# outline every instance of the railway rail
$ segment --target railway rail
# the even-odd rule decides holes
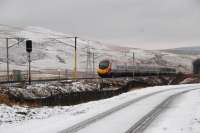
[[[160,94],[163,94],[167,92],[173,92],[174,93],[167,97],[165,100],[158,105],[154,109],[149,112],[146,113],[142,118],[137,121],[135,124],[133,123],[133,126],[130,126],[130,128],[127,131],[125,131],[125,133],[140,133],[143,132],[145,129],[176,97],[184,93],[189,92],[189,91],[196,90],[196,89],[199,89],[199,87],[194,87],[193,85],[192,87],[185,87],[185,88],[182,87],[182,88],[178,87],[173,89],[163,90],[162,91],[155,92],[142,96],[117,106],[105,112],[98,114],[95,116],[80,122],[62,131],[60,133],[76,133],[76,132],[80,132],[86,128],[90,126],[91,127],[94,124],[102,120],[103,121],[106,117],[109,117],[117,113],[117,112],[119,112],[125,108],[128,108],[128,107],[133,105],[141,101]],[[173,92],[173,91],[178,90],[182,90],[180,92]]]

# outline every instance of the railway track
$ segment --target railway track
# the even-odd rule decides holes
[[[89,132],[85,129],[87,128],[96,127],[100,129],[103,129],[99,127],[98,126],[98,122],[105,124],[105,126],[108,126],[110,124],[106,124],[106,121],[104,122],[105,119],[109,119],[107,118],[110,117],[110,123],[111,122],[117,122],[111,118],[114,118],[115,119],[114,114],[115,116],[118,112],[118,116],[122,111],[130,106],[134,105],[144,100],[147,100],[156,96],[157,95],[158,96],[165,93],[169,93],[170,91],[170,95],[165,98],[164,100],[151,110],[142,115],[142,117],[137,120],[137,121],[131,124],[134,126],[131,126],[122,132],[125,133],[139,133],[143,132],[146,127],[166,108],[177,96],[187,92],[190,91],[197,89],[198,87],[197,88],[193,87],[187,87],[183,88],[177,87],[179,88],[164,90],[160,91],[151,93],[137,98],[122,104],[115,107],[105,112],[99,114],[95,116],[78,123],[60,132],[61,133],[76,133],[76,132],[80,133],[84,132],[82,133]],[[173,92],[173,91],[177,91],[178,92]],[[95,132],[93,129],[92,132]],[[113,133],[111,132],[109,131],[109,133]],[[105,131],[106,130],[102,131],[105,132]],[[112,116],[113,114],[113,117],[110,116]]]

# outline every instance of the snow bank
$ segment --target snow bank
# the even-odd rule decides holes
[[[95,83],[91,84],[93,83],[90,84],[82,82],[63,83],[58,82],[52,82],[54,83],[36,84],[32,85],[25,87],[27,88],[22,88],[10,87],[9,89],[9,93],[14,96],[26,99],[31,99],[44,98],[57,95],[60,94],[64,94],[72,92],[92,91],[97,90],[98,90],[98,88]]]

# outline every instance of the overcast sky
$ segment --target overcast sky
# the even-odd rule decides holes
[[[186,46],[200,46],[200,0],[0,0],[0,23],[15,26],[39,26],[47,28],[66,33],[72,33],[84,38],[119,45],[128,45],[134,47],[149,49],[159,49]]]

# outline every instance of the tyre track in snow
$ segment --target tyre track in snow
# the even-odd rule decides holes
[[[191,91],[198,90],[196,89],[192,89],[190,90],[184,91],[170,96],[165,100],[157,106],[150,112],[147,114],[141,119],[137,122],[130,128],[124,133],[143,133],[146,128],[162,113],[170,104],[170,102],[171,104],[173,100],[174,102],[174,99],[183,94]]]
[[[96,122],[108,116],[112,115],[112,114],[121,110],[129,106],[142,100],[150,97],[154,95],[170,91],[173,91],[178,89],[191,88],[190,86],[188,87],[180,87],[164,90],[159,91],[144,95],[129,101],[119,105],[109,110],[102,113],[98,114],[93,117],[87,119],[72,126],[58,133],[75,133],[79,131],[84,128],[85,128],[91,124]],[[128,133],[133,133],[131,132],[137,133],[133,131],[137,128],[138,129],[140,129],[136,131],[142,131],[142,129],[148,125],[149,125],[150,121],[146,122],[145,122],[145,126],[141,127],[139,127],[140,123],[142,123],[142,121],[144,121],[148,120],[145,118],[147,118],[151,115],[154,116],[158,116],[156,115],[160,113],[155,113],[154,115],[154,111],[155,112],[161,112],[155,109],[155,111],[154,110],[143,117],[143,119],[139,121],[135,124],[130,129],[125,132]],[[155,107],[158,108],[162,108],[163,106],[163,104],[165,104],[170,103],[168,102],[172,100],[167,100],[165,103],[161,103],[159,107]],[[171,96],[169,99],[172,98]],[[187,92],[185,91],[184,91],[185,93]],[[152,119],[153,121],[153,116]],[[181,93],[183,93],[182,91]],[[173,97],[175,97],[174,95]]]

